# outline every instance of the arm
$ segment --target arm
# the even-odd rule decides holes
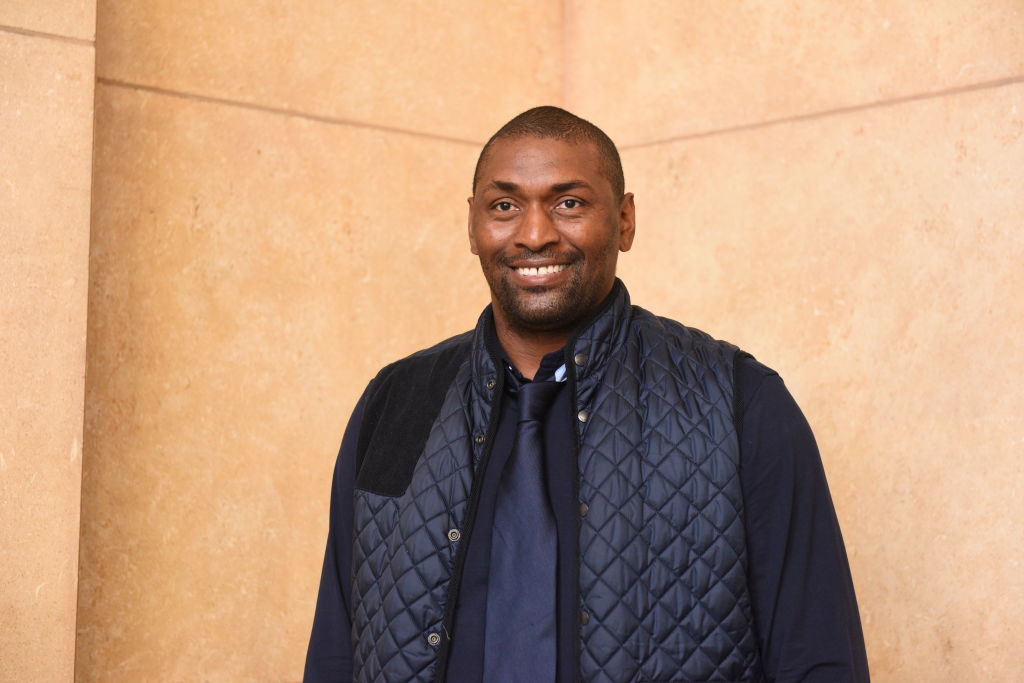
[[[748,575],[763,664],[769,680],[781,682],[860,682],[869,680],[863,637],[848,561],[818,450],[808,423],[778,375],[749,357],[737,363],[737,387],[741,393],[741,479],[744,496],[749,566]]]
[[[351,589],[349,578],[351,567],[353,512],[353,499],[359,430],[363,418],[365,393],[355,408],[347,426],[334,471],[330,506],[329,529],[317,604],[306,658],[304,678],[305,683],[347,682],[352,680],[351,623],[350,613]]]

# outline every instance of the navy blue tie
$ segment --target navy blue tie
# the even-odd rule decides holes
[[[495,510],[488,587],[484,679],[490,683],[529,681],[533,683],[553,682],[555,678],[556,652],[556,590],[557,532],[545,482],[545,469],[543,424],[555,395],[560,387],[559,382],[525,382],[518,390],[519,417],[514,444],[500,481]]]

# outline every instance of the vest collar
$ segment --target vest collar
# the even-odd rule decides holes
[[[612,290],[595,312],[579,325],[566,344],[564,353],[567,367],[574,367],[576,380],[580,381],[601,368],[607,359],[625,340],[632,312],[628,291],[620,279],[616,278]],[[475,391],[489,402],[494,395],[501,362],[502,353],[495,334],[492,308],[489,304],[479,317],[473,336],[472,355],[472,383]]]

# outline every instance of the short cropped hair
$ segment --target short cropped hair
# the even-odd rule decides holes
[[[591,142],[596,146],[602,166],[601,170],[610,182],[614,197],[621,198],[624,194],[624,176],[618,151],[612,140],[599,128],[590,122],[560,108],[553,106],[539,106],[526,111],[516,116],[499,129],[485,144],[478,158],[474,173],[472,190],[475,195],[479,179],[480,169],[491,147],[497,140],[527,137],[552,138],[572,143]]]

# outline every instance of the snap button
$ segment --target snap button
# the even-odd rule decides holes
[[[476,444],[480,445],[484,443],[485,441],[485,436],[482,434],[477,434],[474,440]]]
[[[580,616],[580,620],[581,624],[585,625],[589,623],[590,619],[589,613],[585,611],[581,611]]]
[[[496,382],[494,378],[487,380],[486,384],[486,388],[489,390],[493,390],[496,386]]]
[[[458,529],[453,528],[449,530],[447,535],[449,540],[452,542],[456,542],[460,540],[461,534]]]
[[[580,504],[579,509],[579,513],[581,517],[586,517],[589,510],[589,506],[585,502]]]
[[[441,636],[435,632],[431,632],[433,633],[428,634],[427,639],[428,644],[435,647],[439,644],[441,640]]]
[[[576,365],[581,367],[585,365],[588,359],[585,353],[577,353],[574,357],[574,361]]]
[[[584,409],[578,412],[577,416],[579,421],[586,423],[589,418],[589,412]]]

